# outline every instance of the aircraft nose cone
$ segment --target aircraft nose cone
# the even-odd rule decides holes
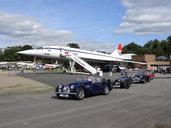
[[[31,55],[35,54],[34,53],[33,50],[23,50],[25,51],[20,51],[16,53],[18,54]]]

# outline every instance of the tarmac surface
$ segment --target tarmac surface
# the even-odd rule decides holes
[[[33,73],[35,72],[31,73],[18,73],[18,77],[19,76],[27,78],[40,82],[56,87],[57,86],[60,84],[65,84],[76,80],[80,77],[84,77],[89,75],[70,74],[66,75],[67,74],[59,73],[51,73],[47,72],[48,73],[37,72]],[[108,73],[104,73],[104,77],[107,79],[111,79],[111,80],[115,78],[119,75],[121,74],[119,73],[115,73],[111,76],[110,77]]]
[[[143,84],[134,84],[128,89],[113,89],[109,95],[105,96],[100,95],[86,98],[84,100],[78,101],[66,99],[56,99],[54,92],[37,94],[30,95],[26,94],[3,96],[0,97],[0,128],[80,128],[78,127],[85,128],[171,128],[171,80],[169,75],[165,78],[160,75],[160,79],[155,79],[149,83]],[[20,74],[20,76],[46,83],[50,85],[55,86],[62,82],[66,83],[72,81],[78,77],[77,75],[51,74],[38,74],[31,73],[29,74]]]

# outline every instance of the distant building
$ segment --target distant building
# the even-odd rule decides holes
[[[171,61],[157,61],[156,59],[156,55],[152,54],[143,54],[145,55],[140,55],[142,56],[138,55],[132,56],[132,60],[135,61],[143,62],[147,63],[147,65],[133,64],[133,67],[136,68],[142,68],[147,67],[149,69],[160,71],[162,69],[171,68]]]
[[[0,54],[4,54],[5,48],[0,48]]]

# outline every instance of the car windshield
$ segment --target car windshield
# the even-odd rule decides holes
[[[97,82],[101,82],[101,79],[98,77],[92,76],[89,76],[85,77],[78,77],[77,81],[81,82],[88,81]]]
[[[78,77],[77,80],[79,82],[89,81],[93,81],[93,78],[89,76],[90,77]]]
[[[79,82],[86,80],[82,77],[78,77],[77,80]]]

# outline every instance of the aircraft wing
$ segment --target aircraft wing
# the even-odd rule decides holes
[[[119,60],[122,62],[133,63],[138,64],[147,65],[147,63],[143,62],[134,61],[126,60]]]

